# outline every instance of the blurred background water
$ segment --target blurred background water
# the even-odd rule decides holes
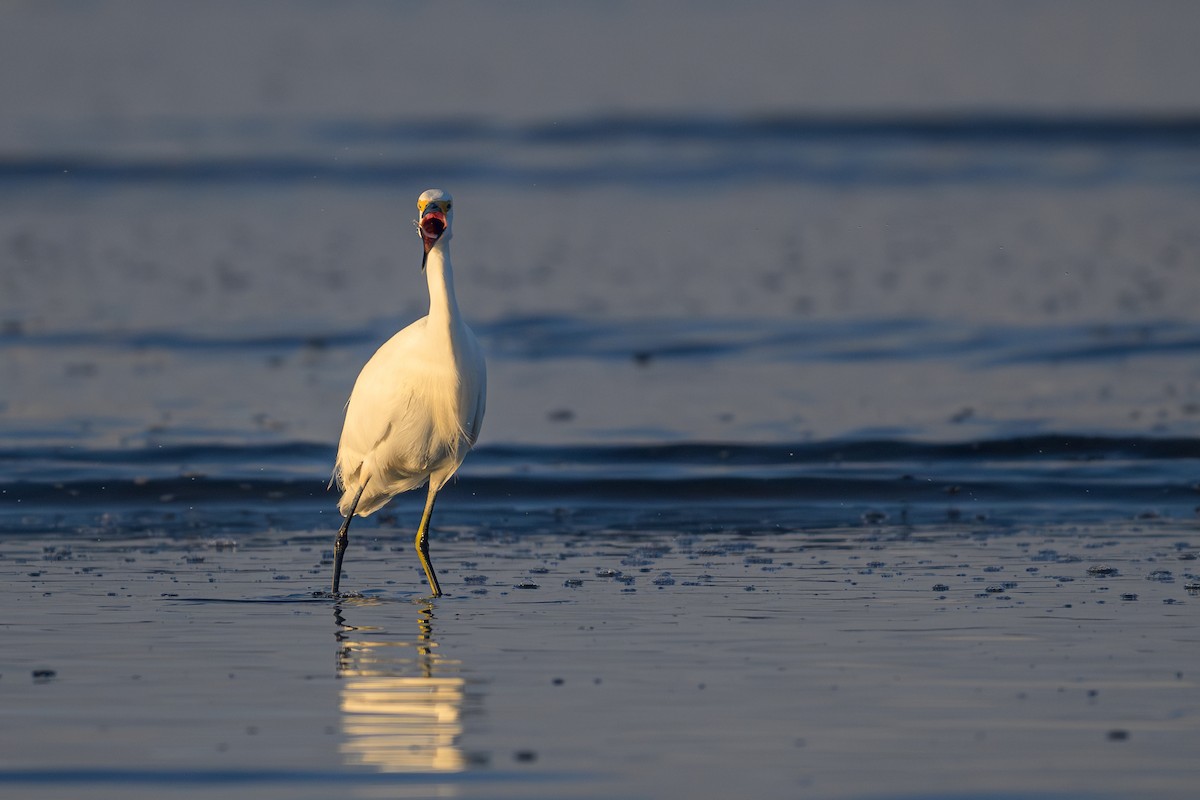
[[[423,312],[426,298],[411,222],[413,197],[427,186],[445,186],[460,200],[455,248],[461,303],[488,350],[492,387],[485,433],[463,483],[499,505],[560,504],[577,494],[626,506],[659,498],[659,513],[689,499],[759,496],[790,510],[790,521],[852,520],[876,507],[946,506],[918,489],[928,484],[983,514],[1191,514],[1196,464],[1200,281],[1200,57],[1192,41],[1200,11],[1190,2],[951,3],[932,0],[900,3],[335,3],[32,2],[7,5],[0,33],[0,450],[4,528],[59,528],[144,517],[167,527],[180,508],[234,506],[251,527],[269,510],[301,528],[331,525],[332,498],[323,493],[345,398],[358,368],[381,340]]]

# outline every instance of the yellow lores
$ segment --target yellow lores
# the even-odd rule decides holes
[[[342,494],[338,510],[346,517],[336,537],[332,593],[337,594],[350,523],[355,515],[366,516],[383,507],[394,495],[428,483],[428,496],[414,542],[434,597],[442,594],[428,555],[428,531],[436,494],[458,468],[479,435],[485,409],[486,391],[486,366],[478,341],[461,316],[455,299],[449,245],[452,235],[452,197],[440,189],[429,189],[418,198],[418,231],[424,246],[423,264],[430,298],[429,314],[395,334],[377,350],[360,372],[348,401],[334,475]]]
[[[451,209],[453,202],[449,199],[433,200],[425,199],[424,193],[417,203],[418,213],[423,216],[427,207],[432,202],[443,214]],[[441,191],[439,190],[429,190],[432,191]],[[449,194],[444,196],[448,198]]]

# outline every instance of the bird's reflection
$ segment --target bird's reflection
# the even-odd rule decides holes
[[[433,628],[435,619],[432,604],[422,603],[418,608],[415,640],[398,640],[396,635],[376,626],[349,624],[347,617],[371,619],[370,605],[338,605],[334,611],[337,625],[337,674],[341,680],[340,701],[344,739],[341,749],[347,765],[367,766],[385,772],[447,772],[464,770],[468,761],[460,748],[466,693],[459,662],[439,656]]]

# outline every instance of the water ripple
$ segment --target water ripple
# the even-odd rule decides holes
[[[1200,119],[1193,116],[1077,117],[1002,115],[839,117],[790,116],[727,118],[688,115],[676,117],[644,116],[594,117],[504,126],[475,120],[400,122],[354,119],[294,122],[255,119],[214,122],[184,118],[125,121],[117,127],[95,122],[48,133],[43,140],[58,142],[59,151],[0,154],[0,177],[12,182],[64,183],[321,184],[389,187],[435,174],[446,180],[541,186],[656,185],[745,181],[843,186],[899,186],[955,183],[998,184],[1091,185],[1138,181],[1193,184],[1200,180]],[[162,144],[186,142],[188,156],[128,156],[130,144],[162,152]],[[413,142],[423,143],[419,159],[411,155]],[[1062,158],[1063,153],[1086,155],[1083,160]],[[287,142],[286,155],[278,154],[279,142]]]
[[[759,508],[769,519],[790,524],[816,524],[936,516],[957,520],[964,515],[1016,520],[1038,512],[1062,519],[1190,517],[1199,499],[1200,440],[1187,438],[1044,436],[951,443],[875,440],[767,445],[712,443],[623,446],[482,446],[463,469],[463,479],[444,490],[459,497],[445,504],[444,519],[474,524],[540,510],[553,512],[559,526],[599,508],[611,526],[621,512],[635,513],[643,526],[656,517],[673,526],[706,526],[734,509]],[[0,533],[16,533],[41,526],[82,525],[88,520],[159,515],[150,527],[185,523],[188,514],[202,512],[230,527],[254,527],[267,518],[304,529],[329,522],[316,515],[331,511],[335,495],[325,489],[332,452],[327,445],[293,442],[274,445],[188,445],[126,450],[47,448],[0,451],[0,466],[9,477],[0,483]]]

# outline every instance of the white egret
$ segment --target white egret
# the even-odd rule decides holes
[[[485,410],[487,366],[473,331],[463,321],[456,302],[449,249],[453,228],[452,196],[440,189],[429,189],[419,196],[417,228],[425,250],[421,266],[426,275],[430,300],[428,315],[399,331],[376,351],[360,372],[347,404],[334,475],[342,494],[338,510],[346,517],[336,537],[332,593],[337,594],[350,523],[354,516],[368,516],[397,494],[428,483],[428,494],[414,543],[434,597],[442,594],[428,554],[429,525],[437,493],[458,468],[479,435]]]

